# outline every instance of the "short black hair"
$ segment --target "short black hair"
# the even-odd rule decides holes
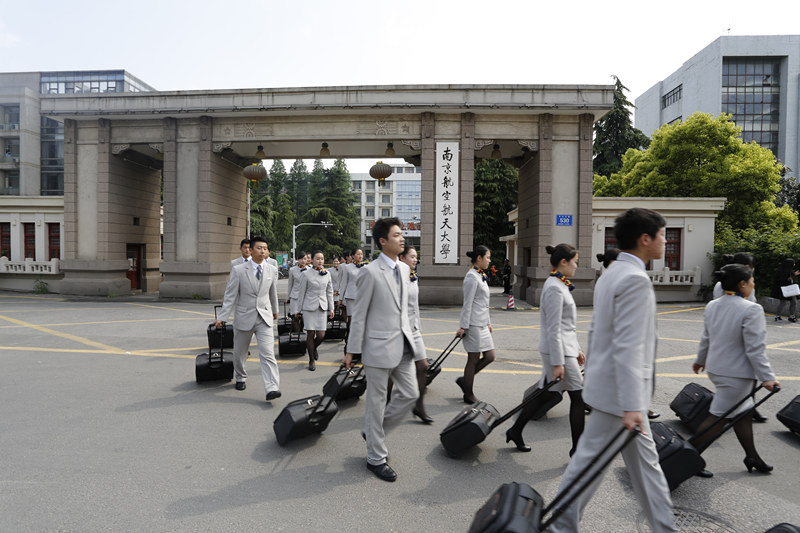
[[[255,236],[251,237],[250,242],[251,246],[253,246],[258,242],[262,242],[268,245],[268,244],[267,240],[263,237],[259,236]]]
[[[412,249],[416,248],[408,242],[406,242],[403,251],[398,255],[401,257],[405,257]]]
[[[608,268],[611,263],[616,260],[618,256],[621,251],[617,248],[612,247],[607,249],[604,254],[596,254],[596,257],[599,262],[601,262],[604,268]]]
[[[723,290],[728,291],[738,291],[739,287],[738,286],[741,281],[747,281],[753,277],[752,269],[745,265],[732,263],[722,267],[718,274],[721,284]]]
[[[663,216],[655,211],[645,208],[634,207],[628,210],[617,217],[615,221],[614,231],[618,246],[622,250],[635,250],[640,236],[645,233],[654,239],[662,228],[666,227],[666,221]]]
[[[312,260],[317,254],[322,254],[324,259],[325,253],[321,250],[316,250],[311,253]]]
[[[479,245],[475,247],[475,249],[467,252],[466,255],[470,258],[472,263],[475,263],[479,257],[483,257],[491,250],[487,246],[483,245]]]
[[[744,252],[738,252],[734,254],[724,254],[723,257],[725,264],[738,264],[748,266],[754,268],[755,264],[754,257],[750,253]]]
[[[249,245],[251,244],[251,240],[247,238],[243,239],[242,239],[240,243],[240,248],[246,244]]]
[[[388,217],[386,218],[382,218],[376,221],[372,229],[372,233],[374,242],[379,249],[382,250],[380,239],[388,239],[389,231],[391,227],[396,226],[400,227],[402,230],[402,224],[397,217]]]
[[[572,245],[565,243],[561,243],[555,246],[548,246],[545,247],[546,252],[550,255],[550,262],[553,267],[557,267],[562,259],[569,261],[578,254],[578,250]]]

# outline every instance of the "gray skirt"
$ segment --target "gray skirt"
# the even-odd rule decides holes
[[[756,379],[741,378],[717,375],[709,372],[708,376],[710,380],[716,387],[715,394],[710,406],[709,411],[711,414],[718,417],[722,415],[735,404],[743,398],[751,394],[756,383]],[[732,418],[745,411],[753,408],[754,404],[752,396],[741,406],[728,416]]]
[[[319,309],[314,311],[310,311],[306,310],[302,311],[303,325],[304,330],[309,331],[309,330],[316,331],[325,331],[327,328],[327,318],[330,312]]]
[[[556,392],[582,390],[583,386],[583,378],[581,374],[579,365],[576,357],[564,357],[564,377],[561,382],[554,386],[549,390]],[[543,375],[539,385],[542,388],[546,382],[552,380],[553,374],[553,365],[551,363],[549,354],[541,353],[543,367]]]
[[[298,298],[294,298],[290,297],[289,300],[290,301],[289,306],[289,313],[292,317],[293,316],[298,312],[300,311],[298,307],[299,307],[299,302]]]
[[[492,336],[489,330],[488,326],[479,326],[471,325],[469,329],[465,330],[465,334],[463,338],[463,346],[466,351],[471,353],[488,351],[495,349],[493,342]]]

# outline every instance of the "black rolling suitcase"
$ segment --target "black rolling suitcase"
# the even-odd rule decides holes
[[[441,366],[444,361],[461,340],[461,337],[456,335],[454,338],[435,360],[428,358],[427,360],[428,364],[428,368],[426,372],[426,386],[432,382],[441,371]]]
[[[338,406],[332,397],[321,395],[316,395],[290,402],[281,412],[272,424],[278,443],[282,446],[291,441],[314,434],[318,434],[324,431],[338,411]]]
[[[687,441],[676,432],[662,423],[652,423],[651,428],[659,457],[659,462],[670,489],[673,490],[687,479],[695,475],[705,468],[705,462],[700,455],[704,451],[723,434],[730,429],[740,420],[747,416],[752,416],[752,408],[739,414],[727,423],[710,439],[701,446],[696,447],[690,442],[714,428],[716,424],[710,426]],[[763,386],[759,385],[752,393],[744,397],[723,414],[720,418],[726,419]],[[775,387],[771,392],[755,403],[754,408],[758,407],[770,397],[778,392],[781,388]]]
[[[306,333],[290,333],[279,335],[278,353],[279,357],[295,357],[304,355],[306,352]]]
[[[328,319],[327,324],[325,340],[334,340],[338,341],[344,339],[346,334],[346,324],[343,320],[334,318],[335,319]]]
[[[563,395],[559,393],[550,393],[546,400],[535,412],[531,419],[534,420],[538,420],[544,417],[550,409],[562,401]],[[541,388],[541,379],[540,382],[526,389],[523,395],[523,400],[527,398]]]
[[[222,328],[216,328],[213,323],[208,326],[207,333],[209,352],[219,352],[223,349],[233,350],[234,344],[233,325],[223,323]],[[215,317],[215,321],[218,319],[217,314],[222,305],[214,305]]]
[[[800,396],[797,396],[784,407],[776,415],[777,419],[787,427],[791,431],[800,435]]]
[[[323,387],[323,395],[333,397],[336,401],[340,401],[352,398],[359,398],[366,391],[366,379],[363,373],[363,366],[347,369],[342,365],[329,379]]]
[[[226,326],[223,321],[223,325],[219,328],[214,328],[212,324],[209,328],[208,336],[209,338],[209,352],[199,354],[196,358],[195,372],[196,382],[200,383],[208,381],[231,380],[234,372],[232,360],[226,360],[224,356],[224,349],[226,344],[225,337],[230,326]],[[212,341],[213,336],[216,336],[216,340]],[[231,348],[233,343],[230,342]]]
[[[608,455],[601,465],[595,468],[595,466],[611,447],[625,432],[626,428],[622,427],[617,434],[586,467],[564,491],[559,493],[546,508],[543,497],[529,485],[514,482],[502,485],[476,513],[468,533],[543,533],[605,469],[619,452],[639,434],[638,428],[631,432],[614,452]],[[586,481],[576,488],[577,484],[594,468],[593,472]],[[551,516],[543,522],[543,517],[552,511]]]
[[[492,430],[510,418],[545,391],[556,384],[560,380],[555,380],[545,385],[539,392],[527,398],[520,404],[501,417],[495,407],[485,402],[481,401],[466,407],[443,429],[440,435],[440,440],[448,455],[452,457],[458,457],[465,451],[483,441]]]
[[[800,533],[800,527],[792,524],[786,523],[781,523],[772,527],[763,533]]]
[[[680,419],[683,423],[687,425],[692,432],[696,432],[700,424],[709,416],[709,408],[714,395],[710,390],[696,383],[690,383],[685,386],[671,402],[670,407]]]
[[[292,326],[292,320],[289,316],[286,310],[286,305],[284,302],[283,306],[284,316],[278,319],[277,329],[279,336],[291,332]]]

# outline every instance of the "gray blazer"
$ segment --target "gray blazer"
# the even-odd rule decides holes
[[[762,306],[734,295],[726,295],[707,304],[704,315],[704,329],[695,363],[705,366],[707,372],[723,376],[767,381],[776,379],[766,356],[766,329],[764,313]]]
[[[415,360],[420,360],[425,358],[426,352],[421,332],[421,323],[419,313],[419,286],[418,281],[411,281],[409,276],[408,307],[409,322],[414,339],[414,344]]]
[[[233,325],[235,329],[247,331],[253,329],[259,316],[271,327],[273,323],[273,314],[277,313],[277,286],[278,274],[277,269],[263,262],[263,272],[261,281],[256,279],[253,261],[234,266],[225,291],[222,308],[219,316],[219,320],[227,320],[233,311],[234,317]]]
[[[300,279],[304,271],[300,269],[300,267],[295,265],[289,269],[288,284],[288,298],[293,299],[299,299]]]
[[[355,263],[351,263],[340,266],[340,268],[344,268],[340,282],[340,295],[343,300],[346,298],[351,299],[357,299],[358,292],[357,279],[361,271],[366,267],[358,268]]]
[[[358,296],[352,318],[347,346],[347,353],[361,353],[364,365],[382,368],[393,368],[399,365],[402,359],[406,341],[414,350],[415,360],[417,355],[408,313],[409,278],[410,270],[407,264],[397,262],[400,269],[401,285],[400,289],[395,281],[393,269],[380,258],[359,269],[357,280],[358,288]]]
[[[463,289],[463,302],[462,311],[460,317],[460,328],[467,329],[471,326],[486,326],[490,325],[489,305],[490,299],[490,292],[487,283],[482,280],[482,276],[475,269],[471,268],[465,276],[462,287]]]
[[[278,264],[276,260],[274,258],[270,257],[266,259],[266,262],[271,265],[275,268],[278,269]]]
[[[334,293],[340,292],[340,282],[342,277],[343,271],[341,264],[339,268],[333,268],[327,269],[331,277],[332,286]],[[341,294],[333,296],[335,300],[341,299]]]
[[[229,277],[231,273],[232,275],[233,269],[234,267],[245,262],[244,256],[240,256],[230,262],[230,270]],[[250,263],[250,260],[248,259],[247,263]]]
[[[724,291],[722,288],[721,282],[718,281],[713,288],[712,293],[712,299],[718,299],[724,295]],[[750,293],[752,294],[746,299],[756,304],[757,302],[755,290]]]
[[[326,275],[320,275],[318,271],[312,268],[308,268],[300,277],[298,303],[299,301],[298,309],[305,311],[315,311],[320,310],[327,311],[333,309],[333,293],[332,282],[330,272]]]
[[[600,411],[622,417],[624,411],[641,411],[649,409],[654,383],[655,359],[657,339],[656,322],[656,300],[651,280],[640,264],[628,254],[622,254],[596,282],[593,302],[594,308],[590,329],[583,395],[585,402]]]
[[[576,306],[573,298],[567,286],[560,280],[550,275],[543,285],[540,302],[540,317],[541,331],[538,349],[540,353],[548,354],[552,365],[564,365],[564,357],[578,357],[580,349],[576,327]]]

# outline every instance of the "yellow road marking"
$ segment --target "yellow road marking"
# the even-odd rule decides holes
[[[149,305],[133,303],[129,303],[126,305],[135,306],[149,308],[172,311],[189,313],[194,314],[200,315],[208,317],[213,317],[213,313],[193,311],[189,310],[179,309],[169,307]]]
[[[57,323],[43,324],[42,327],[71,326],[96,325],[127,323],[156,322],[177,321],[198,320],[200,319],[192,317],[192,318],[187,317],[185,318],[149,319],[132,319],[112,321],[77,322],[69,323]],[[15,325],[13,326],[0,326],[0,329],[8,329],[12,328],[27,327],[20,325]]]
[[[27,296],[5,295],[0,295],[0,298],[21,299],[30,299],[43,300],[60,301],[64,301],[64,298],[57,297],[37,296]]]
[[[78,336],[61,332],[26,322],[2,315],[0,315],[0,319],[6,320],[12,323],[27,327],[41,332],[46,333],[70,340],[83,344],[104,350],[119,351],[119,349]]]
[[[675,361],[688,360],[693,360],[697,358],[696,354],[692,355],[674,356],[670,357],[658,358],[655,360],[657,364],[658,363]]]
[[[693,307],[695,308],[690,308],[680,309],[672,311],[667,311],[657,312],[657,315],[662,315],[669,314],[686,312],[699,310],[703,310],[705,308],[703,307]]]

